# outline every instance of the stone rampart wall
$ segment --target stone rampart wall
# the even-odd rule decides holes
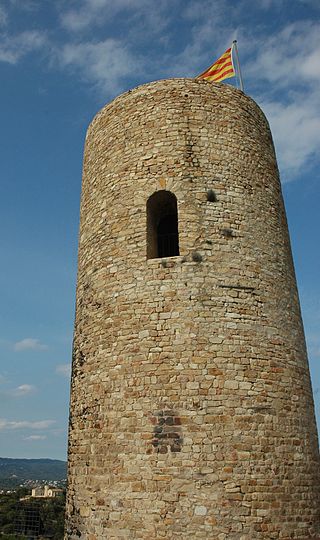
[[[177,79],[147,84],[118,97],[94,118],[87,135],[84,164],[69,444],[69,474],[67,539],[195,539],[234,540],[319,538],[319,457],[308,366],[286,221],[272,140],[266,119],[252,100],[230,86],[185,79]],[[177,196],[180,256],[147,260],[146,202],[156,190],[168,190]],[[207,191],[213,190],[217,200],[208,202]]]

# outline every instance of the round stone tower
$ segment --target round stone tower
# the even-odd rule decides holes
[[[224,540],[285,539],[316,539],[320,536],[319,499],[319,455],[308,364],[287,227],[272,138],[264,115],[252,100],[234,87],[190,79],[171,79],[144,85],[117,97],[96,116],[88,130],[84,161],[77,298],[71,397],[66,538],[91,540],[120,539],[201,539]]]

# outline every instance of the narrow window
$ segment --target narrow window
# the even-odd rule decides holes
[[[151,195],[147,202],[147,258],[158,258],[175,256],[179,255],[178,223],[177,202],[176,196],[172,193],[165,190],[160,190]]]

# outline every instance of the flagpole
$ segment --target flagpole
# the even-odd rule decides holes
[[[237,69],[239,78],[240,86],[240,90],[244,92],[243,82],[242,77],[240,66],[238,51],[237,46],[237,40],[234,40],[233,43],[233,47],[235,54]]]

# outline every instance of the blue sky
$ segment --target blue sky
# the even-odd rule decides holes
[[[320,418],[320,321],[319,186],[320,110],[320,0],[1,0],[0,7],[0,106],[1,111],[0,152],[1,160],[0,235],[2,260],[0,278],[1,317],[0,336],[0,455],[4,457],[47,457],[65,459],[69,393],[69,376],[74,315],[78,226],[83,146],[86,129],[93,116],[107,102],[120,93],[145,82],[170,77],[192,77],[204,70],[237,39],[246,93],[258,102],[269,119],[273,133],[283,186],[306,334],[318,422]]]

